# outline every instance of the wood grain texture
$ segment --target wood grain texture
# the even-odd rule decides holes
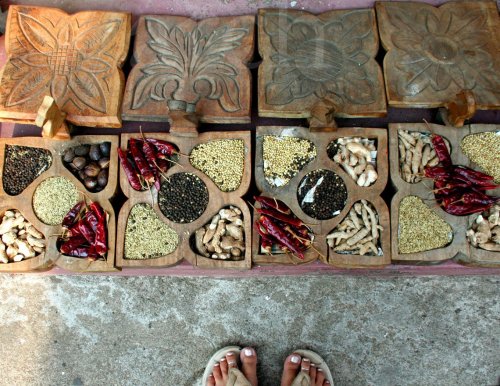
[[[379,45],[375,14],[373,9],[330,11],[316,16],[306,12],[287,9],[260,9],[258,16],[258,24],[259,52],[263,59],[258,71],[258,107],[260,116],[273,117],[311,117],[311,111],[316,104],[327,102],[334,110],[335,115],[341,117],[351,117],[386,116],[386,100],[381,69],[375,60]]]
[[[474,95],[478,109],[494,109],[500,107],[500,20],[495,2],[491,1],[476,1],[472,2],[448,2],[439,7],[417,2],[380,2],[376,4],[377,17],[381,40],[384,48],[388,51],[384,59],[384,74],[389,105],[399,107],[441,107],[455,99],[455,95],[464,90],[470,90]]]
[[[205,268],[218,268],[251,269],[251,216],[247,205],[241,197],[249,190],[251,176],[251,137],[250,132],[212,132],[201,134],[197,137],[179,137],[174,135],[162,133],[147,133],[147,137],[164,140],[175,144],[182,154],[189,155],[195,146],[212,140],[231,139],[243,140],[245,149],[244,172],[240,186],[237,190],[230,192],[222,192],[209,177],[191,165],[188,156],[179,156],[178,164],[170,168],[166,174],[167,178],[176,173],[193,173],[204,182],[209,192],[209,203],[203,214],[193,222],[184,224],[173,222],[163,215],[158,205],[158,194],[156,190],[139,192],[132,189],[121,167],[119,176],[121,189],[128,198],[120,211],[118,221],[117,248],[117,265],[121,267],[139,267],[144,268],[172,266],[185,259],[194,266]],[[125,231],[130,211],[135,204],[142,203],[150,205],[154,199],[153,209],[158,217],[178,234],[180,241],[176,250],[171,254],[157,258],[141,260],[124,259]],[[245,237],[245,252],[244,259],[239,261],[225,261],[209,259],[198,254],[191,248],[190,239],[196,230],[210,222],[212,218],[220,209],[230,205],[234,205],[241,209],[243,214]],[[138,138],[140,134],[121,134],[121,148],[126,150],[129,138]]]
[[[33,123],[36,118],[37,111],[45,95],[52,96],[61,110],[67,113],[67,120],[77,125],[96,127],[121,127],[120,108],[125,81],[121,68],[128,52],[131,24],[131,16],[125,13],[94,11],[85,12],[69,15],[59,9],[23,6],[10,6],[7,24],[6,49],[8,59],[0,75],[0,120]]]
[[[284,202],[300,220],[311,225],[315,238],[315,247],[320,253],[308,248],[304,260],[282,254],[268,256],[260,252],[260,238],[254,226],[253,231],[253,260],[255,264],[299,264],[308,263],[319,259],[326,263],[336,266],[349,268],[366,267],[380,267],[390,263],[390,231],[389,212],[387,206],[380,196],[387,183],[388,171],[387,134],[386,129],[357,128],[341,128],[334,132],[312,133],[308,129],[301,127],[266,126],[257,128],[255,172],[255,178],[258,189],[263,196],[273,197]],[[365,256],[350,254],[338,254],[329,250],[326,241],[326,236],[345,218],[353,204],[361,199],[365,199],[373,205],[379,216],[380,225],[384,228],[381,239],[382,256]],[[263,139],[265,135],[286,136],[291,136],[309,140],[315,144],[318,154],[314,160],[309,163],[294,177],[285,186],[277,187],[270,185],[264,177],[262,147]],[[297,198],[297,189],[300,182],[309,172],[319,169],[326,169],[334,172],[341,177],[345,184],[348,192],[347,202],[340,214],[328,220],[320,221],[308,216],[301,208]],[[375,139],[377,146],[377,164],[378,180],[370,187],[359,187],[353,179],[343,170],[341,166],[328,157],[326,150],[330,143],[338,138],[356,136]],[[254,210],[254,220],[258,216]]]
[[[69,141],[58,141],[37,137],[7,138],[0,138],[0,158],[2,166],[0,174],[0,214],[11,208],[19,210],[25,218],[33,224],[38,230],[44,234],[47,244],[45,253],[38,256],[18,263],[0,264],[0,271],[11,271],[20,272],[45,269],[55,265],[65,269],[80,272],[93,272],[116,271],[115,264],[115,248],[116,220],[114,210],[109,200],[114,196],[117,186],[117,175],[118,171],[117,156],[118,136],[92,135],[94,136],[75,136]],[[108,230],[108,251],[105,261],[99,260],[91,262],[86,259],[77,258],[63,255],[58,251],[56,245],[57,238],[52,235],[61,234],[62,229],[60,225],[52,226],[45,224],[35,215],[32,205],[32,198],[35,190],[42,181],[55,176],[64,177],[71,181],[79,191],[85,192],[86,196],[93,201],[97,201],[109,215]],[[111,141],[111,148],[108,185],[100,193],[93,193],[88,191],[80,180],[69,171],[63,164],[62,155],[67,148],[84,144],[91,144]],[[23,192],[15,196],[8,195],[3,189],[3,165],[5,157],[5,145],[14,145],[41,148],[50,151],[52,158],[52,166],[35,179]]]
[[[469,244],[469,254],[466,256],[462,256],[458,261],[459,263],[470,266],[491,267],[500,267],[500,252],[487,251],[483,249],[474,247]],[[473,124],[469,126],[470,130],[470,134],[475,134],[483,132],[492,131],[500,133],[500,125],[484,124]],[[473,216],[468,216],[467,229],[468,229],[477,216],[477,214]],[[500,196],[500,188],[493,191],[487,192],[492,195]],[[469,166],[475,168],[473,169],[481,170],[475,163],[471,161]]]
[[[123,118],[127,120],[168,121],[170,110],[180,110],[197,113],[201,121],[219,123],[250,123],[251,93],[250,73],[246,66],[247,62],[253,57],[255,16],[226,17],[206,19],[199,22],[183,17],[159,15],[140,16],[134,47],[134,66],[128,78],[123,104]]]
[[[400,123],[389,124],[389,145],[391,180],[397,191],[391,202],[391,231],[392,257],[393,261],[403,261],[407,263],[413,263],[438,262],[453,259],[465,264],[481,266],[495,266],[495,263],[500,263],[500,253],[486,251],[471,247],[466,238],[465,234],[470,222],[478,215],[466,216],[454,216],[447,213],[435,202],[427,204],[434,212],[451,226],[453,230],[453,240],[447,247],[416,253],[403,254],[399,253],[398,240],[399,220],[399,208],[401,200],[409,195],[413,195],[426,200],[435,198],[431,191],[433,184],[429,179],[413,184],[408,183],[402,179],[400,171],[398,141],[398,130],[416,131],[426,133],[434,133],[442,136],[450,142],[452,163],[476,168],[460,149],[461,140],[471,133],[471,127],[467,125],[460,129],[430,123],[430,130],[425,123]],[[499,130],[498,125],[474,125],[475,132]],[[496,195],[500,194],[500,189],[487,193]]]

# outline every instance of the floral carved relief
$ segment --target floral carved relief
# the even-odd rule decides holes
[[[496,11],[492,12],[493,3],[479,2],[446,4],[438,8],[423,4],[411,3],[377,3],[380,31],[383,44],[389,51],[386,57],[384,68],[389,99],[391,104],[404,106],[411,105],[435,107],[450,101],[462,90],[471,90],[479,106],[487,108],[500,105],[500,71],[498,39],[499,18]],[[498,30],[491,29],[495,25]]]
[[[259,84],[259,111],[267,115],[283,115],[282,113],[293,115],[306,114],[315,103],[321,100],[328,100],[338,109],[339,115],[379,115],[385,112],[385,99],[380,68],[374,59],[378,45],[378,38],[375,23],[375,16],[373,10],[332,11],[316,16],[307,13],[287,10],[262,10],[259,14],[259,45],[263,61],[259,74],[262,78]]]
[[[10,10],[7,28],[9,40],[7,42],[8,59],[2,74],[0,93],[0,115],[4,118],[31,121],[36,116],[36,112],[45,95],[52,96],[61,110],[68,114],[67,119],[78,124],[92,126],[121,126],[118,114],[121,94],[124,86],[123,77],[119,68],[124,61],[128,48],[130,24],[130,15],[120,13],[86,12],[70,15],[56,9],[12,6]]]
[[[125,117],[149,116],[153,120],[167,120],[169,110],[180,110],[199,113],[202,119],[215,108],[215,115],[221,119],[234,113],[238,116],[249,112],[249,75],[244,62],[250,57],[253,46],[253,25],[248,17],[232,18],[232,22],[224,23],[230,18],[208,19],[198,23],[186,18],[165,16],[146,16],[141,18],[137,34],[137,41],[134,52],[137,63],[132,72],[128,81],[123,108]]]

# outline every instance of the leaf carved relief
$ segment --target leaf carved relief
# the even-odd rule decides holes
[[[123,80],[117,83],[120,78],[118,74],[128,39],[128,23],[130,19],[128,14],[97,12],[85,12],[69,16],[60,10],[33,7],[13,6],[8,27],[12,38],[8,43],[9,57],[1,80],[0,103],[8,116],[8,111],[34,113],[44,95],[51,95],[62,110],[79,116],[75,120],[84,122],[83,116],[99,116],[116,114],[120,96],[115,93],[123,87]],[[115,102],[111,98],[118,98]]]
[[[272,64],[272,80],[265,85],[265,100],[268,105],[287,105],[295,100],[314,96],[319,99],[327,97],[339,105],[347,103],[362,105],[368,105],[374,103],[377,97],[377,90],[380,86],[377,81],[370,77],[369,68],[371,55],[365,52],[373,38],[373,25],[369,13],[362,11],[352,11],[341,16],[325,20],[310,15],[306,18],[293,16],[281,11],[267,11],[263,18],[263,31],[268,36],[272,49],[270,60]]]
[[[244,28],[230,28],[226,26],[221,26],[208,31],[202,31],[198,25],[192,29],[184,30],[182,25],[170,24],[153,17],[145,17],[145,27],[149,37],[147,45],[156,54],[156,60],[141,68],[141,76],[134,87],[131,105],[131,109],[139,109],[151,100],[158,101],[166,101],[171,107],[173,102],[178,102],[188,110],[193,109],[196,103],[202,98],[217,100],[222,109],[227,112],[234,112],[241,109],[240,98],[240,89],[237,79],[239,74],[237,68],[224,60],[225,56],[241,45],[242,39],[250,32]]]
[[[385,67],[389,87],[396,95],[392,98],[399,100],[435,102],[441,100],[446,102],[454,98],[455,94],[463,90],[472,90],[475,96],[488,104],[496,100],[496,105],[500,104],[500,83],[498,55],[498,49],[492,49],[495,44],[495,36],[489,27],[494,24],[482,3],[456,4],[437,8],[426,5],[414,5],[379,3],[381,33],[390,49],[391,63]]]

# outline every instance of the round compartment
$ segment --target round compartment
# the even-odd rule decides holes
[[[346,186],[342,178],[334,172],[326,169],[318,169],[307,174],[301,181],[297,190],[297,200],[302,210],[309,216],[315,219],[322,220],[328,220],[338,215],[344,208],[346,204],[348,195]]]
[[[208,206],[209,196],[208,190],[204,182],[195,174],[182,172],[174,174],[169,176],[168,180],[163,182],[158,197],[158,202],[161,212],[170,220],[177,223],[189,223],[194,221],[200,217]]]

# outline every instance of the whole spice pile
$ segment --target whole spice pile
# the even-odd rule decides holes
[[[500,205],[495,205],[488,210],[482,213],[476,218],[471,226],[466,233],[468,241],[470,242],[472,246],[486,250],[500,252]]]
[[[430,134],[418,132],[411,132],[404,130],[398,130],[398,137],[399,157],[401,172],[401,176],[403,180],[409,183],[416,183],[420,181],[425,167],[430,167],[438,165],[439,159],[433,145]],[[450,146],[447,141],[443,139],[448,150]]]
[[[330,143],[327,148],[327,154],[332,160],[341,165],[348,175],[360,186],[367,187],[375,183],[378,177],[376,170],[377,148],[376,150],[375,141],[367,138],[353,137],[355,138],[340,138]]]
[[[228,192],[237,190],[240,186],[244,170],[244,141],[237,139],[226,139],[224,140],[216,140],[201,144],[195,147],[191,152],[190,157],[190,161],[193,166],[207,175],[217,186],[221,191]]]
[[[0,243],[0,263],[6,263],[17,262],[34,257],[45,251],[45,242],[43,234],[36,229],[31,223],[24,218],[17,209],[8,210],[1,216],[0,231],[1,240]]]
[[[108,183],[110,156],[110,142],[104,142],[104,143],[88,145],[84,144],[66,149],[62,155],[64,165],[76,176],[82,181],[87,189],[92,192],[98,192],[104,189]]]
[[[431,137],[433,145],[441,165],[435,166],[425,168],[425,176],[434,179],[434,194],[437,201],[446,213],[458,216],[468,215],[474,213],[478,213],[487,210],[500,200],[500,197],[486,195],[485,191],[496,189],[500,185],[495,185],[492,177],[486,174],[461,165],[453,165],[449,152],[442,137],[434,134]]]
[[[399,252],[403,254],[412,253],[416,253],[439,248],[444,247],[452,241],[453,237],[453,231],[450,225],[446,222],[433,211],[419,198],[415,196],[407,196],[402,199],[399,206],[398,233],[398,238]]]
[[[6,145],[5,150],[5,158],[3,170],[3,188],[6,193],[10,195],[18,195],[32,183],[35,179],[45,171],[49,169],[52,163],[52,157],[50,152],[44,149],[31,147],[12,145]]]
[[[297,198],[302,210],[311,217],[320,220],[324,220],[332,218],[339,214],[345,206],[347,199],[347,189],[341,177],[329,170],[322,169],[315,170],[307,174],[302,180],[299,185],[297,193]]]
[[[33,208],[36,215],[42,222],[48,225],[60,225],[66,214],[79,200],[79,194],[74,184],[66,178],[62,177],[51,177],[41,182],[35,190],[33,197]]]
[[[175,146],[168,142],[161,140],[150,138],[139,139],[131,138],[128,143],[128,150],[123,150],[118,147],[118,154],[122,168],[132,188],[138,191],[149,189],[153,186],[159,191],[161,183],[161,177],[167,172],[169,165],[175,155],[179,154]]]
[[[104,259],[108,250],[107,237],[107,225],[109,216],[96,201],[88,204],[84,201],[80,201],[68,212],[62,221],[62,225],[63,229],[62,236],[58,238],[57,243],[60,252],[65,255],[81,258],[87,258],[93,261],[99,259]]]
[[[317,155],[316,147],[311,141],[295,137],[283,136],[271,136],[267,135],[263,137],[263,160],[264,176],[268,183],[273,186],[280,187],[285,185],[308,163],[315,159]]]
[[[125,232],[124,259],[152,259],[167,255],[175,251],[179,242],[179,237],[175,231],[159,219],[152,207],[146,204],[137,204],[132,207],[129,215]]]
[[[196,251],[204,257],[221,260],[240,260],[244,258],[245,247],[245,243],[242,214],[241,210],[233,205],[229,207],[221,209],[212,219],[210,223],[195,232],[195,243]]]
[[[189,223],[200,217],[207,207],[209,199],[208,189],[202,180],[194,174],[190,173],[177,173],[169,176],[168,180],[161,185],[158,197],[158,203],[161,211],[169,220],[179,223]]]
[[[484,132],[476,134],[472,134],[467,136],[462,140],[461,145],[462,150],[466,156],[468,156],[471,161],[475,163],[489,175],[493,177],[496,183],[500,183],[500,131],[495,132]]]
[[[262,196],[254,197],[260,207],[256,208],[258,216],[255,222],[256,227],[260,237],[260,243],[261,251],[269,255],[274,253],[276,247],[283,253],[289,253],[300,259],[304,259],[304,252],[311,247],[314,239],[314,235],[307,225],[294,215],[289,207],[282,202],[273,198]]]
[[[365,255],[383,255],[383,251],[380,247],[380,236],[383,228],[379,223],[379,216],[372,204],[363,199],[359,202],[355,203],[344,220],[326,237],[329,247],[336,253],[343,253]]]

